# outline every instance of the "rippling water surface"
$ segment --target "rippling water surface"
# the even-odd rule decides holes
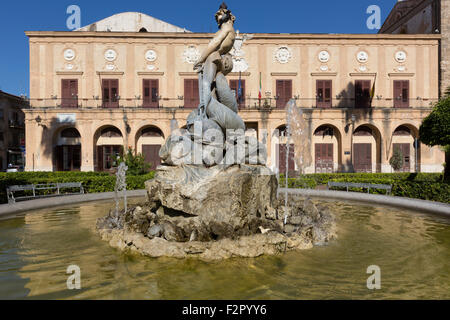
[[[0,298],[7,299],[27,298],[32,299],[450,299],[450,220],[394,209],[352,205],[341,202],[328,202],[337,216],[339,238],[329,245],[299,252],[292,252],[279,256],[269,256],[252,259],[233,259],[217,263],[206,263],[195,260],[155,259],[121,253],[100,240],[95,231],[96,219],[106,214],[112,204],[102,202],[86,204],[70,208],[50,209],[29,213],[17,218],[0,221]],[[78,265],[81,270],[81,290],[68,290],[66,284],[68,276],[65,271],[69,265]],[[369,276],[366,272],[369,265],[378,265],[381,269],[381,290],[367,290],[366,281]]]

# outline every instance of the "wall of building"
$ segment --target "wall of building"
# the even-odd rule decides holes
[[[292,94],[298,106],[304,108],[310,137],[320,125],[332,125],[339,131],[339,142],[335,137],[333,143],[338,145],[334,151],[335,170],[352,171],[353,126],[370,125],[378,136],[373,145],[374,171],[391,171],[388,161],[391,154],[392,134],[398,126],[406,124],[418,129],[422,120],[431,110],[430,106],[438,99],[438,74],[429,70],[438,68],[439,35],[327,35],[255,34],[252,39],[245,42],[239,55],[235,53],[236,69],[227,78],[238,80],[240,71],[246,86],[246,103],[240,114],[244,121],[257,123],[260,141],[266,131],[270,166],[275,169],[278,165],[276,151],[278,137],[272,136],[275,130],[286,123],[285,109],[276,109],[276,80],[292,80]],[[153,126],[159,128],[167,138],[170,134],[170,122],[174,117],[182,126],[192,109],[183,109],[184,79],[197,79],[197,75],[193,70],[193,61],[211,39],[212,34],[138,33],[50,32],[27,32],[30,39],[30,100],[33,108],[27,112],[27,170],[55,170],[54,150],[57,134],[62,127],[76,126],[81,135],[82,171],[96,170],[96,146],[100,143],[95,136],[106,126],[114,126],[122,132],[123,144],[139,151],[142,143],[138,134],[143,127]],[[120,109],[105,109],[101,107],[101,79],[119,79]],[[355,109],[355,80],[369,80],[376,85],[371,109]],[[142,109],[142,79],[159,79],[160,109]],[[61,109],[61,79],[78,79],[78,109]],[[332,80],[332,109],[316,108],[316,80]],[[394,80],[408,80],[410,85],[409,101],[410,109],[394,109]],[[443,152],[422,146],[421,165],[429,171],[442,171]],[[271,108],[259,107],[258,96],[261,75],[264,106],[266,102]],[[114,59],[105,59],[108,49],[116,52]],[[63,114],[71,115],[73,123],[61,121]],[[69,60],[64,57],[67,49],[73,50],[74,56]],[[151,49],[157,54],[146,60],[146,53]],[[314,160],[306,171],[315,172]],[[405,52],[405,59],[398,59],[398,52]],[[314,158],[314,138],[310,154]],[[366,52],[367,56],[361,58],[360,52]],[[39,123],[35,120],[38,116],[43,120]]]
[[[21,108],[27,107],[27,102],[19,97],[5,93],[0,91],[0,172],[5,171],[10,163],[15,164],[20,164],[15,160],[18,160],[23,165],[23,161],[21,151],[21,147],[24,147],[25,131],[25,115]]]
[[[450,22],[450,0],[441,0],[441,37],[442,35],[441,44],[441,92],[444,93],[450,86]]]

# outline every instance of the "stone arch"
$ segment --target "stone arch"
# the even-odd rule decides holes
[[[380,130],[373,124],[366,123],[360,125],[353,131],[352,140],[352,164],[355,172],[381,172],[382,155],[382,136]]]
[[[140,153],[144,156],[145,160],[150,166],[153,171],[161,162],[161,160],[159,157],[159,152],[160,148],[164,145],[165,141],[165,137],[163,132],[158,126],[152,125],[145,125],[138,130],[135,137],[135,147],[136,153]]]
[[[100,171],[111,170],[118,165],[117,160],[117,156],[123,155],[125,143],[124,139],[124,135],[121,129],[116,126],[109,124],[105,124],[96,129],[93,137],[94,155],[94,165],[95,171]]]
[[[287,138],[286,123],[281,123],[272,131],[271,138],[271,149],[272,151],[270,157],[272,166],[272,170],[277,171],[280,173],[285,173],[286,169]],[[298,169],[295,163],[295,147],[292,139],[289,143],[289,161],[288,163],[289,171],[294,171]]]
[[[389,146],[389,153],[388,160],[392,157],[395,149],[398,148],[401,152],[403,156],[403,167],[398,171],[404,172],[419,171],[421,160],[421,152],[420,143],[417,143],[417,149],[416,146],[415,141],[419,136],[419,131],[417,127],[413,125],[408,123],[397,125],[392,132],[391,138],[391,142]]]
[[[315,172],[318,173],[331,173],[340,171],[342,167],[342,135],[339,129],[335,125],[328,123],[324,123],[317,126],[313,132],[311,150],[313,157]]]
[[[52,147],[54,151],[52,159],[53,170],[60,171],[80,171],[82,163],[82,150],[81,135],[78,129],[72,125],[65,125],[60,127],[59,127],[54,131],[52,139]]]

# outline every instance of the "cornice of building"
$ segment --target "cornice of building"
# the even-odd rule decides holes
[[[289,33],[252,33],[253,37],[249,42],[256,40],[441,40],[441,34],[311,34]],[[214,33],[182,33],[172,32],[156,33],[116,32],[96,32],[62,31],[26,31],[25,33],[30,39],[35,38],[117,38],[154,39],[209,39],[213,37]]]

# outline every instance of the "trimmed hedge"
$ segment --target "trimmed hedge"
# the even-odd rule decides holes
[[[443,175],[440,173],[333,173],[329,174],[309,174],[305,177],[313,179],[319,184],[326,184],[330,181],[334,181],[334,179],[352,179],[351,182],[359,182],[359,180],[367,180],[371,181],[376,180],[389,180],[412,181],[420,181],[441,182],[443,179]]]
[[[305,175],[300,178],[289,178],[289,188],[315,188],[319,185],[326,185],[329,181],[338,182],[370,183],[373,184],[387,184],[392,185],[392,195],[396,196],[435,201],[446,203],[450,203],[450,184],[442,181],[444,177],[439,173],[373,173],[336,173],[332,174],[311,174]],[[377,190],[371,189],[370,194],[385,194],[385,190]],[[367,192],[367,189],[363,190],[359,188],[351,188],[348,190],[359,192]],[[284,185],[284,177],[279,180]]]
[[[288,178],[288,188],[299,188],[314,189],[316,188],[318,184],[317,184],[316,180],[309,177],[304,177],[300,178]],[[285,179],[284,177],[281,177],[279,183],[281,188],[285,188],[286,184]]]
[[[19,173],[0,173],[0,203],[7,203],[6,187],[13,185],[42,184],[75,182],[81,182],[86,193],[93,193],[110,192],[114,191],[116,176],[103,172],[21,172]],[[145,181],[149,180],[154,178],[154,171],[147,174],[136,176],[127,176],[127,190],[137,190],[145,188]]]

